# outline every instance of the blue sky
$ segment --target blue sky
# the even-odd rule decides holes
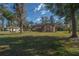
[[[36,3],[29,3],[25,5],[26,10],[25,8],[26,12],[26,16],[28,21],[32,21],[36,23],[40,23],[40,20],[42,16],[47,16],[48,17],[54,14],[52,13],[47,9],[46,9],[44,4]],[[59,17],[54,15],[54,18],[57,23],[58,21],[59,23],[60,19],[57,18]],[[63,19],[62,17],[61,22],[64,22],[64,19],[63,21],[64,18]]]
[[[48,17],[52,15],[52,13],[47,9],[46,9],[44,4],[36,3],[27,3],[29,4],[25,4],[25,12],[26,20],[28,21],[32,21],[36,23],[40,23],[40,20],[42,16],[48,16]],[[7,8],[7,9],[13,12],[14,12],[13,6],[12,2],[11,4],[6,4],[5,8],[6,6]],[[56,16],[53,17],[55,18],[53,19],[58,20],[58,17]]]
[[[40,22],[40,18],[43,16],[48,16],[48,17],[52,15],[52,13],[48,10],[46,9],[44,4],[36,3],[27,3],[29,4],[25,4],[25,12],[26,20],[35,22],[35,23],[39,22],[38,23]],[[7,9],[8,9],[13,12],[13,4],[7,4],[9,5],[6,4]]]
[[[38,4],[34,3],[36,4],[29,3],[31,4],[27,4],[26,9],[27,13],[26,11],[27,15],[27,19],[29,19],[29,21],[38,22],[39,22],[41,17],[44,16],[51,16],[52,14],[50,11],[45,8],[44,4]]]

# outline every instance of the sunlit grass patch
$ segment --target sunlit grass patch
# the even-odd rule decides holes
[[[2,52],[10,49],[9,45],[0,45],[0,52]]]
[[[66,32],[62,31],[57,31],[59,32],[24,32],[23,31],[22,36],[30,36],[28,35],[35,36],[59,36],[57,37],[69,36],[70,34]]]
[[[0,37],[16,37],[29,36],[52,36],[63,37],[67,37],[71,35],[69,33],[64,31],[52,32],[31,32],[27,31],[29,32],[18,33],[20,32],[15,33],[17,32],[0,32]]]

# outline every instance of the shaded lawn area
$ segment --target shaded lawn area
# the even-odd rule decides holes
[[[3,55],[8,56],[38,56],[36,55],[41,56],[57,56],[72,55],[79,55],[79,51],[78,50],[77,52],[78,48],[70,48],[72,47],[68,45],[72,44],[70,42],[72,41],[69,41],[67,37],[69,34],[64,32],[50,33],[49,31],[48,33],[42,32],[44,33],[38,32],[25,32],[21,34],[19,33],[10,33],[6,32],[5,34],[5,32],[1,32],[0,37],[0,55],[5,56]],[[76,49],[76,51],[75,52],[71,52],[74,51],[74,50]]]

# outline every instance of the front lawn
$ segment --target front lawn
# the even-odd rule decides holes
[[[79,55],[78,53],[79,53],[78,47],[76,48],[72,47],[72,44],[70,40],[68,40],[68,36],[69,38],[70,34],[66,32],[55,32],[57,33],[49,32],[25,32],[21,34],[20,33],[16,33],[4,32],[0,32],[0,55],[10,55],[15,56],[15,55],[20,56],[24,55],[22,56],[34,56],[32,55],[37,56],[38,55],[45,56],[49,56],[47,55],[51,56],[55,56],[53,55],[57,56],[61,55],[59,56],[64,55]],[[74,45],[74,42],[73,43]]]

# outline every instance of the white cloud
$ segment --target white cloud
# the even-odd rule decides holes
[[[37,9],[38,11],[41,10],[42,7],[44,7],[44,4],[40,4]]]
[[[37,18],[36,21],[40,21],[41,19],[42,18]]]
[[[51,11],[45,9],[45,4],[41,3],[43,4],[39,4],[36,8],[35,6],[34,12],[40,12],[41,15],[45,15],[47,13]]]
[[[49,10],[42,10],[41,13],[43,15],[49,12]]]
[[[46,6],[43,4],[39,4],[38,7],[37,6],[34,10],[34,12],[39,11]]]
[[[27,17],[25,18],[29,20],[30,18],[31,17]]]
[[[33,22],[37,23],[40,23],[41,18],[40,17],[38,18]]]

